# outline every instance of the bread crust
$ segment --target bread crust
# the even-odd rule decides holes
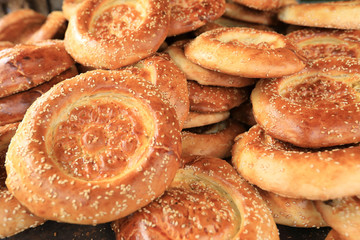
[[[275,139],[268,135],[257,125],[250,129],[247,133],[241,135],[235,139],[235,143],[232,152],[232,161],[234,166],[240,173],[245,178],[251,183],[254,184],[267,191],[273,192],[283,196],[294,198],[303,198],[311,200],[326,200],[348,196],[352,196],[360,192],[360,187],[358,183],[360,173],[360,169],[358,165],[360,150],[359,144],[346,147],[336,147],[328,149],[307,149],[299,148],[281,141]]]
[[[0,19],[0,41],[9,41],[15,43],[22,43],[26,42],[29,37],[40,28],[45,21],[47,17],[30,9],[21,9],[12,12],[6,15]]]
[[[44,40],[53,39],[63,39],[67,26],[67,21],[61,11],[54,11],[50,13],[49,13],[43,25],[27,39],[27,43],[35,42]]]
[[[184,45],[190,41],[184,40],[182,41],[178,41],[173,44],[166,49],[166,51],[177,65],[185,74],[187,79],[196,81],[202,85],[218,86],[229,87],[243,87],[251,85],[255,83],[255,79],[253,79],[242,77],[230,75],[206,69],[194,63],[187,59],[184,53]]]
[[[278,18],[282,21],[291,24],[304,26],[319,27],[329,28],[344,29],[360,29],[360,22],[358,18],[358,14],[360,9],[360,1],[356,0],[357,1],[341,1],[333,2],[311,3],[305,3],[286,6],[278,11]]]
[[[198,127],[207,125],[220,122],[225,120],[230,117],[230,112],[228,111],[223,112],[207,113],[191,112],[193,111],[189,112],[188,116],[184,124],[184,129]]]
[[[67,70],[55,77],[49,81],[39,85],[26,91],[20,92],[6,97],[0,98],[0,126],[7,124],[16,122],[21,121],[26,111],[33,102],[40,96],[47,91],[54,85],[66,79],[76,76],[78,73],[75,67],[75,65]]]
[[[116,2],[108,0],[91,0],[86,1],[77,8],[76,13],[70,18],[64,41],[66,49],[76,61],[85,66],[106,69],[117,69],[124,66],[132,64],[151,55],[157,51],[167,35],[169,27],[170,9],[168,0],[156,0],[133,1],[129,0]]]
[[[249,93],[249,89],[245,88],[232,88],[211,86],[207,86],[201,85],[193,81],[188,81],[188,86],[190,105],[190,111],[209,113],[220,112],[227,111],[239,105],[248,99]],[[213,100],[216,99],[216,101]]]
[[[112,221],[130,214],[159,196],[171,182],[180,165],[181,143],[179,126],[173,109],[160,92],[158,88],[141,77],[131,72],[131,68],[120,71],[112,71],[98,70],[85,73],[57,84],[33,103],[26,113],[15,135],[12,139],[6,158],[6,169],[8,173],[6,184],[10,192],[25,206],[36,215],[47,219],[78,224],[96,224]]]
[[[65,50],[63,40],[48,40],[30,44],[19,44],[11,48],[8,48],[0,51],[0,97],[8,96],[18,92],[27,90],[38,85],[48,81],[73,66],[75,62]]]
[[[305,228],[322,227],[329,226],[324,220],[321,215],[317,210],[315,206],[315,202],[310,200],[294,198],[290,198],[284,197],[274,193],[258,189],[261,196],[264,200],[271,211],[275,221],[278,224],[284,225],[292,227],[301,227]]]
[[[232,75],[253,78],[267,78],[288,75],[299,71],[305,67],[302,57],[296,54],[296,49],[283,35],[273,32],[247,28],[226,28],[226,27],[208,31],[200,35],[185,46],[185,55],[188,59],[197,64],[209,69]]]
[[[19,202],[8,190],[5,185],[6,173],[4,165],[6,152],[11,139],[15,133],[18,126],[19,122],[14,123],[0,126],[0,238],[9,237],[16,234],[29,228],[38,226],[45,222],[45,220],[32,214],[23,206]]]
[[[251,94],[251,101],[253,105],[253,112],[257,123],[265,129],[268,134],[283,141],[289,142],[297,146],[313,148],[327,147],[355,143],[360,141],[360,128],[359,124],[360,118],[359,112],[360,108],[360,104],[358,100],[357,83],[359,76],[359,68],[360,64],[358,59],[346,57],[329,57],[327,58],[322,58],[312,62],[305,70],[291,76],[268,80],[260,80],[254,89]]]
[[[307,28],[295,31],[288,34],[286,36],[298,49],[298,53],[307,58],[308,59],[314,59],[326,57],[337,56],[346,56],[356,58],[360,58],[360,30],[348,30],[326,29]]]
[[[356,196],[338,199],[334,199],[326,202],[316,201],[316,207],[330,227],[335,231],[340,239],[354,240],[358,239],[360,226],[360,222],[358,217],[360,213],[360,199]]]
[[[178,171],[174,181],[161,198],[156,200],[146,207],[125,219],[120,219],[112,224],[117,239],[232,239],[260,239],[267,240],[279,238],[277,229],[270,212],[256,190],[235,172],[231,165],[222,160],[214,158],[197,156],[190,159],[190,163]]]
[[[173,36],[181,34],[192,31],[204,25],[206,22],[214,20],[220,17],[224,13],[225,9],[225,0],[171,0],[170,3],[171,10],[170,25],[168,36]]]
[[[189,113],[190,103],[186,77],[184,74],[171,59],[169,55],[165,53],[158,53],[141,61],[134,65],[135,67],[140,69],[139,74],[152,83],[158,86],[166,97],[168,98],[170,103],[174,108],[176,112],[177,116],[179,120],[180,128],[183,128],[183,125]]]
[[[181,134],[182,138],[182,157],[186,157],[196,155],[206,156],[210,156],[218,158],[226,158],[231,156],[231,150],[234,143],[234,140],[237,135],[246,131],[243,125],[235,121],[231,120],[224,120],[224,121],[214,124],[208,128],[204,127],[205,131],[196,132],[188,130],[183,130]]]

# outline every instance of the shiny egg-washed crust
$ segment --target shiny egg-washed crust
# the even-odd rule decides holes
[[[291,41],[293,45],[297,46],[299,55],[300,54],[308,59],[313,59],[325,57],[338,56],[345,56],[357,58],[360,58],[360,30],[347,30],[325,29],[307,28],[291,32],[285,36]]]
[[[64,16],[68,21],[70,18],[70,17],[76,14],[77,7],[83,2],[86,0],[63,0],[62,5],[62,11]]]
[[[70,18],[67,30],[65,34],[65,45],[66,49],[74,59],[82,65],[105,69],[116,69],[134,63],[151,55],[157,51],[167,35],[169,27],[170,11],[169,0],[126,0],[122,1],[100,0],[90,0],[84,2],[77,8],[76,13]]]
[[[236,172],[230,164],[223,160],[214,158],[196,156],[188,160],[189,164],[178,171],[174,180],[171,185],[164,194],[149,205],[130,216],[112,223],[112,227],[116,235],[116,239],[156,239],[160,240],[179,239],[260,239],[264,240],[279,239],[278,231],[270,212],[254,187],[249,184],[240,176]]]
[[[258,189],[261,196],[264,200],[271,211],[275,221],[278,224],[284,225],[292,227],[300,227],[307,228],[318,227],[316,228],[328,226],[324,220],[321,215],[317,210],[315,206],[314,201],[304,199],[290,198],[284,197],[274,193]]]
[[[299,71],[305,67],[305,65],[301,57],[296,53],[296,49],[283,35],[273,32],[247,28],[228,28],[224,27],[206,32],[198,36],[185,46],[184,52],[186,57],[191,61],[206,68],[232,75],[253,78],[264,78],[277,77],[291,74]]]
[[[18,92],[27,90],[38,85],[48,81],[68,69],[75,64],[74,60],[71,57],[65,50],[63,40],[48,40],[30,44],[19,44],[11,48],[8,48],[0,51],[0,97],[4,97]]]
[[[360,95],[358,91],[359,87],[360,70],[360,63],[358,59],[346,57],[329,57],[315,60],[304,70],[291,76],[268,80],[260,80],[250,95],[253,106],[253,112],[257,123],[263,127],[268,134],[283,141],[289,142],[297,146],[313,148],[326,147],[346,144],[355,143],[360,141]]]
[[[20,92],[6,97],[0,98],[0,125],[3,125],[16,122],[21,121],[26,111],[31,104],[40,96],[47,91],[54,85],[59,82],[72,77],[76,76],[78,73],[74,66],[55,77],[49,81],[39,85],[26,91]]]
[[[338,233],[333,229],[332,230],[331,229],[325,239],[326,240],[346,240],[346,238],[342,238],[340,234]]]
[[[170,14],[170,25],[169,29],[168,36],[172,36],[181,34],[192,31],[204,25],[207,21],[212,21],[220,17],[224,13],[225,9],[225,0],[170,0],[171,13]]]
[[[5,184],[6,174],[4,164],[6,151],[13,135],[14,135],[19,124],[19,122],[15,123],[0,126],[0,238],[3,238],[11,236],[32,227],[36,227],[46,221],[41,218],[35,216],[29,212],[26,208],[22,206],[19,202],[7,189]]]
[[[279,22],[277,18],[277,14],[275,12],[267,11],[262,11],[246,7],[247,6],[241,5],[230,0],[231,1],[227,1],[225,8],[225,12],[223,16],[232,19],[234,19],[246,22],[259,24],[268,25],[275,25]]]
[[[264,11],[276,10],[281,7],[292,4],[297,4],[297,1],[295,0],[232,0],[235,2],[239,4],[247,6],[247,7],[256,9]]]
[[[29,37],[40,28],[45,21],[47,17],[30,9],[21,9],[12,12],[6,15],[0,19],[0,41],[9,41],[15,43],[22,43],[26,42]]]
[[[265,133],[257,124],[251,128],[248,132],[237,137],[232,152],[232,160],[233,164],[243,177],[247,179],[250,183],[254,184],[267,191],[273,192],[283,196],[295,198],[303,198],[311,200],[326,200],[348,196],[352,196],[360,192],[360,186],[358,183],[360,179],[360,168],[358,162],[360,155],[360,148],[359,144],[355,145],[324,149],[309,149],[299,148],[271,137]]]
[[[339,199],[335,199],[324,202],[316,201],[316,206],[318,210],[322,215],[326,222],[334,229],[341,239],[351,240],[355,240],[359,239],[360,233],[360,199],[356,196],[352,197],[348,197]]]
[[[46,219],[70,223],[87,224],[105,223],[125,216],[146,205],[164,192],[173,179],[177,170],[180,166],[181,138],[178,122],[175,111],[156,86],[127,69],[122,71],[113,71],[97,70],[88,72],[58,83],[34,102],[27,111],[9,147],[6,157],[6,168],[8,175],[6,184],[10,192],[33,213]]]
[[[220,158],[226,158],[231,156],[231,150],[236,136],[246,131],[242,124],[232,120],[225,120],[221,122],[217,123],[210,126],[206,126],[190,130],[185,130],[181,132],[182,138],[182,157],[187,157],[193,155],[210,156]],[[198,130],[199,132],[195,131]]]
[[[244,27],[257,29],[262,30],[266,30],[270,31],[273,29],[270,27],[265,25],[253,23],[250,23],[239,20],[222,17],[214,21],[206,23],[206,24],[198,29],[194,32],[196,36],[197,36],[207,31],[208,31],[219,28],[226,27]]]
[[[360,20],[358,17],[360,9],[360,1],[343,1],[333,2],[311,3],[305,3],[286,6],[278,11],[278,18],[283,22],[296,25],[316,27],[332,28],[343,29],[360,29]]]
[[[202,67],[190,61],[184,54],[184,45],[190,41],[184,40],[176,42],[167,48],[166,51],[177,65],[185,74],[187,79],[196,81],[200,84],[205,85],[217,86],[230,87],[244,87],[255,83],[255,79],[246,78],[244,77],[234,76],[210,70]]]
[[[216,123],[226,120],[230,116],[230,112],[228,111],[222,112],[206,113],[194,112],[190,111],[183,127],[184,129],[189,128],[199,127]]]
[[[249,98],[249,89],[245,88],[231,88],[225,87],[209,86],[201,85],[194,81],[188,81],[188,85],[190,105],[190,111],[205,113],[210,113],[227,111],[237,106],[238,106]]]
[[[187,84],[187,80],[185,75],[177,66],[171,59],[169,55],[159,53],[145,59],[141,61],[134,65],[136,67],[140,69],[141,73],[139,72],[143,77],[159,87],[163,93],[169,100],[170,104],[174,107],[179,121],[180,128],[182,128],[185,121],[189,113],[189,96]]]
[[[67,21],[63,15],[63,13],[59,11],[53,11],[47,16],[46,20],[42,26],[28,38],[26,42],[29,43],[34,42],[51,39],[63,39],[66,29],[67,25]]]

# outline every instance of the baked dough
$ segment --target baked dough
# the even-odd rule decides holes
[[[164,192],[166,188],[171,182],[180,165],[181,139],[178,121],[174,110],[163,96],[158,88],[129,69],[118,71],[94,70],[58,83],[34,102],[27,111],[9,147],[6,158],[6,168],[8,175],[6,184],[10,192],[25,206],[36,215],[51,220],[81,224],[95,224],[108,222],[125,216],[146,205]]]
[[[247,28],[239,28],[235,27],[231,28],[224,27],[208,31],[198,36],[185,46],[185,55],[190,61],[209,69],[232,75],[253,78],[266,78],[283,76],[298,72],[305,67],[303,60],[296,52],[296,48],[282,35],[274,32],[260,30]]]
[[[204,25],[206,22],[214,20],[220,17],[224,13],[225,9],[225,0],[171,0],[170,3],[171,9],[170,16],[170,26],[168,36],[173,36],[181,34],[192,31]]]
[[[255,83],[255,79],[248,78],[230,75],[215,71],[209,70],[198,65],[190,61],[184,54],[184,45],[190,41],[185,40],[175,42],[165,50],[170,56],[178,67],[184,72],[188,80],[193,80],[197,82],[202,85],[218,86],[229,87],[243,87],[251,85]]]
[[[186,157],[194,155],[209,156],[220,158],[226,158],[231,156],[231,150],[234,143],[234,140],[237,135],[245,132],[245,128],[242,124],[232,120],[228,119],[218,123],[193,129],[189,129],[183,130],[181,134],[182,138],[182,157]]]
[[[256,190],[241,177],[236,172],[229,163],[220,159],[205,157],[193,157],[190,163],[178,171],[174,180],[171,185],[164,194],[149,205],[130,216],[112,223],[112,227],[116,234],[116,239],[212,239],[216,240],[225,239],[259,239],[266,240],[279,239],[278,231],[270,212]]]
[[[317,228],[322,227],[329,226],[324,220],[321,215],[317,210],[315,206],[315,202],[310,200],[284,197],[274,193],[258,189],[261,196],[264,200],[271,211],[275,221],[278,224],[294,227],[310,228],[317,227]]]
[[[21,9],[12,12],[6,15],[0,19],[0,41],[9,41],[15,43],[22,43],[26,42],[29,37],[40,28],[45,21],[47,17],[30,9]]]
[[[69,78],[76,76],[78,73],[74,66],[55,77],[49,81],[39,85],[26,91],[20,92],[6,97],[0,98],[0,126],[7,124],[16,122],[21,121],[26,111],[31,104],[40,96],[51,88],[55,84]]]
[[[0,51],[0,97],[4,97],[18,92],[27,90],[38,85],[48,81],[68,69],[75,64],[74,60],[71,57],[65,50],[63,40],[48,40],[30,44],[19,44],[11,48],[8,48]]]
[[[189,128],[199,127],[216,123],[226,120],[230,116],[230,112],[228,111],[224,111],[226,112],[205,113],[193,112],[189,112],[188,116],[184,124],[184,129]]]
[[[259,81],[251,94],[251,100],[253,107],[253,112],[257,123],[263,127],[267,133],[275,138],[288,142],[301,147],[317,148],[334,146],[355,143],[360,141],[360,107],[358,87],[360,75],[359,70],[360,64],[358,59],[346,57],[329,57],[315,60],[304,70],[291,76],[274,79],[269,81],[264,79]]]
[[[83,65],[97,68],[108,69],[117,69],[124,66],[132,64],[151,55],[157,51],[167,35],[169,29],[170,13],[169,0],[125,0],[121,1],[103,0],[89,0],[80,4],[76,11],[76,14],[70,18],[64,41],[66,49],[75,60]]]
[[[313,59],[325,57],[338,56],[345,56],[357,58],[360,58],[360,30],[346,30],[326,29],[306,28],[299,30],[295,31],[288,34],[286,36],[298,49],[298,53],[302,55],[308,59]]]
[[[360,1],[357,0],[353,1],[341,1],[333,2],[311,3],[306,3],[290,5],[286,6],[279,10],[278,17],[283,22],[292,24],[296,25],[316,27],[332,28],[343,29],[360,29],[360,21],[358,17],[360,9]]]
[[[348,197],[339,199],[335,199],[325,202],[317,201],[316,206],[318,210],[321,214],[327,223],[334,229],[341,239],[351,240],[355,240],[359,238],[360,230],[360,221],[359,217],[360,213],[360,199],[356,196],[352,197]]]
[[[16,234],[29,228],[38,226],[45,222],[45,220],[32,214],[23,206],[19,202],[8,190],[5,185],[6,173],[4,165],[6,152],[11,139],[15,133],[18,126],[20,122],[15,122],[17,123],[8,124],[4,126],[0,126],[0,238],[9,237]]]
[[[248,99],[249,93],[249,89],[245,88],[232,88],[211,86],[207,86],[201,85],[194,81],[188,81],[188,85],[190,105],[190,111],[209,113],[220,112],[227,111],[239,105]]]
[[[360,187],[358,183],[360,176],[360,168],[358,162],[360,155],[360,148],[359,144],[347,146],[321,149],[307,149],[299,148],[273,138],[265,133],[257,124],[246,133],[241,135],[235,139],[235,143],[232,152],[232,160],[233,164],[243,177],[251,183],[256,185],[263,189],[283,196],[295,198],[303,198],[311,200],[326,200],[348,196],[352,196],[359,193]]]

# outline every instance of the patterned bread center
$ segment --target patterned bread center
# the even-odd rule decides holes
[[[348,84],[344,82],[340,81],[335,81],[329,77],[319,75],[321,76],[311,76],[304,78],[299,82],[294,81],[295,83],[286,84],[288,87],[280,86],[280,93],[282,97],[302,106],[312,108],[341,108],[359,101],[359,94],[356,90],[355,85]]]
[[[151,129],[147,123],[153,124],[151,117],[146,111],[140,111],[141,107],[129,102],[106,101],[106,97],[100,100],[95,97],[94,101],[87,105],[76,106],[69,111],[67,119],[59,122],[56,126],[52,136],[53,157],[60,167],[68,174],[81,179],[91,180],[102,179],[115,176],[137,165],[143,154],[147,151],[145,146],[149,146],[151,137],[153,134]]]
[[[137,27],[141,25],[144,18],[144,14],[143,9],[136,4],[126,4],[126,2],[137,2],[135,1],[109,1],[109,3],[104,5],[94,13],[94,18],[92,18],[92,21],[89,26],[89,32],[99,39],[109,38],[110,41],[113,37],[111,36],[116,36],[117,38],[130,35],[133,30],[139,28]]]

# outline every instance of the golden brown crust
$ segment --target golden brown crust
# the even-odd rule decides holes
[[[257,84],[251,95],[251,99],[253,106],[253,110],[256,121],[266,130],[268,134],[283,141],[289,142],[297,146],[314,148],[334,146],[339,145],[360,142],[360,128],[359,124],[360,118],[360,106],[358,88],[358,83],[360,64],[358,59],[342,57],[329,57],[327,58],[322,58],[312,62],[307,68],[300,72],[287,77],[269,80],[260,80]]]
[[[224,16],[229,18],[238,20],[246,22],[259,24],[268,25],[276,25],[278,22],[277,15],[275,12],[267,11],[262,11],[247,7],[239,4],[230,0],[226,4]]]
[[[256,9],[261,10],[267,11],[271,10],[275,10],[283,6],[290,4],[297,3],[296,0],[292,1],[288,0],[232,0],[235,2],[239,4],[245,5],[245,6]]]
[[[185,130],[181,132],[182,138],[182,157],[186,157],[196,155],[217,157],[218,158],[226,158],[231,156],[231,150],[234,143],[235,136],[246,131],[243,125],[235,121],[231,120],[226,120],[212,125],[189,130]]]
[[[69,21],[68,27],[65,36],[65,45],[66,49],[74,58],[78,62],[82,65],[106,69],[116,69],[134,63],[151,55],[156,52],[166,37],[168,32],[170,15],[167,13],[170,11],[169,2],[166,0],[146,0],[128,1],[93,0],[89,0],[80,5],[77,9],[76,13]]]
[[[265,78],[288,75],[299,71],[305,67],[305,65],[300,57],[296,54],[296,50],[283,35],[273,32],[247,28],[237,28],[220,28],[205,32],[197,37],[185,46],[185,56],[193,62],[206,68],[222,72],[227,74],[252,78]]]
[[[299,148],[281,141],[275,139],[268,135],[257,125],[250,129],[247,133],[241,135],[236,139],[232,152],[232,162],[242,176],[252,183],[267,191],[271,191],[280,195],[295,198],[303,198],[313,200],[326,200],[354,195],[360,192],[360,187],[358,183],[360,174],[360,169],[358,165],[358,160],[360,156],[360,148],[359,144],[350,146],[316,150]]]
[[[156,86],[134,73],[129,69],[119,71],[111,71],[97,70],[88,72],[58,83],[34,102],[27,111],[9,147],[6,158],[6,169],[8,173],[6,184],[12,194],[33,213],[46,219],[79,224],[94,224],[108,222],[125,216],[144,206],[160,195],[171,182],[180,165],[181,143],[179,126],[174,111]]]
[[[261,30],[266,30],[270,31],[273,29],[270,27],[265,25],[252,23],[247,22],[239,20],[222,17],[214,21],[206,23],[206,24],[195,31],[195,35],[197,36],[207,31],[223,27],[242,27],[253,28]]]
[[[320,3],[305,3],[286,6],[279,10],[278,17],[281,21],[292,24],[297,25],[316,27],[334,28],[341,29],[360,29],[360,22],[358,16],[360,9],[360,1],[357,0],[353,1],[324,2]]]
[[[63,41],[59,40],[49,40],[30,44],[19,44],[12,48],[5,49],[0,52],[0,97],[4,97],[18,92],[27,90],[38,85],[50,80],[71,67],[74,63],[74,61],[71,57],[65,50]]]
[[[185,122],[183,127],[184,129],[189,128],[199,127],[216,123],[226,120],[230,116],[230,112],[228,111],[224,111],[226,112],[205,113],[193,112],[189,112],[188,116]]]
[[[68,21],[71,17],[72,16],[76,14],[77,7],[82,3],[86,0],[63,0],[62,7],[62,11],[64,15],[64,16]]]
[[[20,92],[6,97],[0,98],[0,125],[3,125],[16,122],[21,121],[26,111],[31,104],[40,96],[47,91],[54,85],[59,82],[72,77],[76,76],[78,73],[74,66],[55,77],[49,81],[39,85],[26,91]]]
[[[114,222],[112,226],[116,234],[117,239],[213,239],[261,239],[266,240],[279,239],[278,231],[269,211],[256,190],[236,173],[230,164],[220,159],[205,157],[193,157],[194,161],[178,171],[174,181],[161,198],[159,198],[144,208],[125,219]]]
[[[47,16],[46,20],[42,26],[28,38],[26,42],[29,43],[34,42],[51,39],[63,39],[67,25],[67,22],[62,12],[58,11],[53,11]]]
[[[227,111],[239,105],[248,99],[249,93],[249,89],[245,88],[232,88],[211,86],[207,86],[201,85],[196,82],[192,81],[188,81],[188,85],[190,105],[190,110],[192,111],[210,113]]]
[[[0,19],[0,41],[9,41],[15,43],[22,43],[26,42],[29,37],[35,32],[39,29],[46,19],[46,16],[45,16],[30,9],[21,9],[10,13],[6,15]]]
[[[142,72],[140,73],[143,77],[159,87],[164,94],[169,100],[171,105],[173,106],[175,110],[180,123],[180,128],[182,128],[185,121],[189,113],[189,96],[186,77],[184,74],[171,59],[168,54],[156,54],[137,63],[135,67],[139,68]]]
[[[302,55],[308,59],[313,59],[325,57],[338,56],[345,56],[357,58],[360,58],[360,30],[343,30],[325,29],[307,28],[291,32],[285,36],[298,48],[298,53]]]
[[[204,25],[206,22],[214,20],[220,17],[224,13],[225,9],[225,0],[171,0],[170,3],[171,11],[170,26],[168,36],[172,36],[181,34],[192,31]]]
[[[205,85],[219,86],[230,87],[243,87],[254,84],[256,80],[252,79],[243,77],[235,76],[230,75],[210,70],[204,68],[190,61],[184,54],[184,45],[189,41],[185,40],[176,42],[172,45],[167,48],[166,51],[177,65],[185,74],[187,79],[196,81],[200,84]]]
[[[302,227],[307,228],[318,227],[316,228],[328,226],[324,220],[321,215],[317,210],[315,206],[314,201],[304,199],[290,198],[284,197],[274,193],[258,189],[261,196],[264,200],[271,211],[275,221],[278,224],[294,227]]]
[[[0,238],[3,238],[11,236],[28,228],[37,226],[46,221],[41,218],[35,216],[29,212],[26,208],[22,206],[19,202],[7,189],[5,185],[6,173],[4,165],[6,151],[11,139],[15,133],[18,126],[19,122],[15,123],[0,126]]]
[[[353,197],[348,197],[340,199],[335,199],[325,202],[317,201],[316,206],[318,210],[321,214],[327,223],[334,229],[341,239],[351,240],[355,240],[359,238],[360,230],[360,221],[359,217],[360,213],[360,199],[355,196]]]

